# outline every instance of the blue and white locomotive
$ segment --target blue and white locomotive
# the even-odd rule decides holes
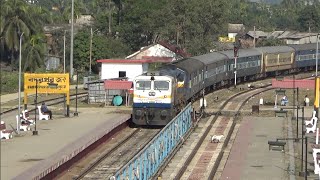
[[[160,76],[153,73],[151,74],[143,75],[139,76],[134,79],[133,109],[133,120],[135,124],[142,125],[146,125],[150,124],[155,125],[163,125],[167,123],[176,115],[176,111],[174,105],[174,101],[176,94],[177,89],[175,88],[177,83],[174,77],[167,76]]]

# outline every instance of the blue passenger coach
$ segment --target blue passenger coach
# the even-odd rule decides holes
[[[295,49],[295,68],[301,71],[312,70],[315,68],[316,64],[316,45],[314,42],[313,44],[295,45],[287,45]],[[318,57],[319,59],[319,55],[318,53]]]

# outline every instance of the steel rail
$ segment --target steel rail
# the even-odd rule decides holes
[[[87,174],[91,171],[107,157],[112,153],[114,152],[124,144],[130,140],[131,140],[131,138],[127,138],[125,139],[115,146],[109,151],[104,154],[97,159],[96,161],[91,164],[76,177],[72,179],[76,180],[80,180],[81,179]],[[140,128],[137,129],[129,135],[131,136],[129,137],[132,137],[140,131]]]
[[[130,137],[123,140],[118,144],[116,146],[112,147],[112,149],[100,156],[93,162],[82,171],[80,172],[81,173],[72,179],[82,179],[87,177],[84,177],[92,172],[93,172],[94,176],[89,178],[99,179],[102,178],[98,174],[94,173],[95,169],[98,168],[99,170],[99,165],[101,165],[105,166],[105,164],[103,164],[103,161],[108,158],[114,153],[115,153],[120,149],[124,147],[125,147],[125,151],[121,150],[121,154],[128,154],[128,151],[132,151],[132,146],[127,146],[126,144],[131,141],[132,142],[140,141],[141,139],[137,137],[142,128],[139,128],[134,131],[127,137]],[[142,133],[143,137],[146,137],[146,141],[142,143],[142,146],[144,146],[150,142],[161,130],[160,128],[158,131],[150,133],[149,129],[148,131]],[[130,155],[128,156],[131,156],[127,159],[130,159],[136,155],[139,151],[138,149],[137,151]],[[119,165],[119,169],[120,169],[127,164],[126,163],[125,161],[121,164],[121,168]],[[110,161],[111,164],[106,165],[110,167],[115,165],[111,162]],[[152,135],[150,137],[146,136],[146,134]],[[106,171],[104,175],[105,177],[107,172]],[[112,174],[109,176],[112,177]],[[92,152],[95,150],[91,151]]]
[[[201,145],[204,141],[213,125],[221,114],[221,112],[226,106],[230,101],[239,96],[243,94],[248,93],[257,89],[252,89],[248,90],[235,94],[232,96],[221,105],[217,113],[215,114],[217,114],[213,119],[210,124],[206,129],[204,133],[199,140],[195,147],[190,154],[187,159],[183,166],[181,167],[176,176],[174,179],[181,179],[182,176],[185,172],[187,168],[190,164],[192,160],[198,151]],[[236,113],[236,117],[239,113],[240,108]],[[266,87],[269,86],[271,85],[266,85]],[[226,139],[227,141],[227,138]]]
[[[38,104],[41,104],[43,102],[49,102],[65,98],[63,97],[58,97],[56,98],[49,99],[47,100],[39,101]],[[18,107],[17,107],[1,112],[0,111],[0,115],[1,115],[14,111],[18,109]],[[54,105],[64,102],[63,100],[58,102],[52,103],[48,103],[48,105]],[[89,94],[86,92],[82,92],[84,93],[78,93],[77,95],[80,96],[78,95],[83,95],[87,96]],[[77,94],[73,94],[71,95],[69,96],[71,97],[76,96],[76,95]],[[34,109],[30,109],[30,111],[34,111],[36,109],[32,108]],[[79,98],[79,99],[84,97],[85,96],[81,96],[77,98]],[[76,98],[70,98],[70,100],[74,100]],[[34,105],[34,103],[29,104],[32,105]]]

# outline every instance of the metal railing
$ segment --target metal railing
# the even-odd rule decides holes
[[[174,119],[161,130],[159,134],[155,136],[153,140],[148,144],[134,157],[113,176],[109,180],[115,180],[130,179],[134,180],[139,179],[149,179],[157,172],[161,165],[165,160],[178,145],[183,142],[183,138],[188,131],[192,128],[192,120],[191,116],[192,110],[191,103],[189,103]]]

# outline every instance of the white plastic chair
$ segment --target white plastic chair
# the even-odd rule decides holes
[[[23,131],[30,131],[31,129],[30,125],[26,124],[22,124],[21,122],[21,118],[20,117],[20,122],[19,122],[19,117],[17,114],[16,117],[17,123],[18,121],[20,124],[20,130]]]
[[[44,115],[41,111],[41,106],[38,106],[39,116],[39,120],[49,120],[49,115],[45,114]]]
[[[316,117],[316,111],[313,111],[312,116],[310,121],[307,121],[306,119],[305,123],[306,125],[310,124],[314,125],[313,124],[314,117],[315,119]],[[309,124],[307,124],[307,123],[308,123]]]
[[[312,127],[306,127],[306,133],[310,133],[310,132],[314,133],[316,131],[317,123],[318,118],[315,118],[314,125],[313,123]]]
[[[35,124],[35,122],[32,118],[31,120],[28,114],[27,116],[28,112],[28,110],[24,110],[23,112],[22,110],[22,116],[23,114],[22,118],[26,121],[27,121],[33,125]]]
[[[305,125],[307,126],[308,125],[312,125],[312,127],[315,121],[315,119],[319,119],[316,117],[312,117],[311,120],[307,121],[309,120],[305,120]]]
[[[4,122],[5,121],[1,121],[0,128],[0,138],[3,139],[9,139],[13,138],[13,130],[8,130],[7,131],[6,126]]]
[[[320,169],[319,162],[317,160],[317,152],[314,151],[313,153],[314,165],[314,174],[319,174]]]

